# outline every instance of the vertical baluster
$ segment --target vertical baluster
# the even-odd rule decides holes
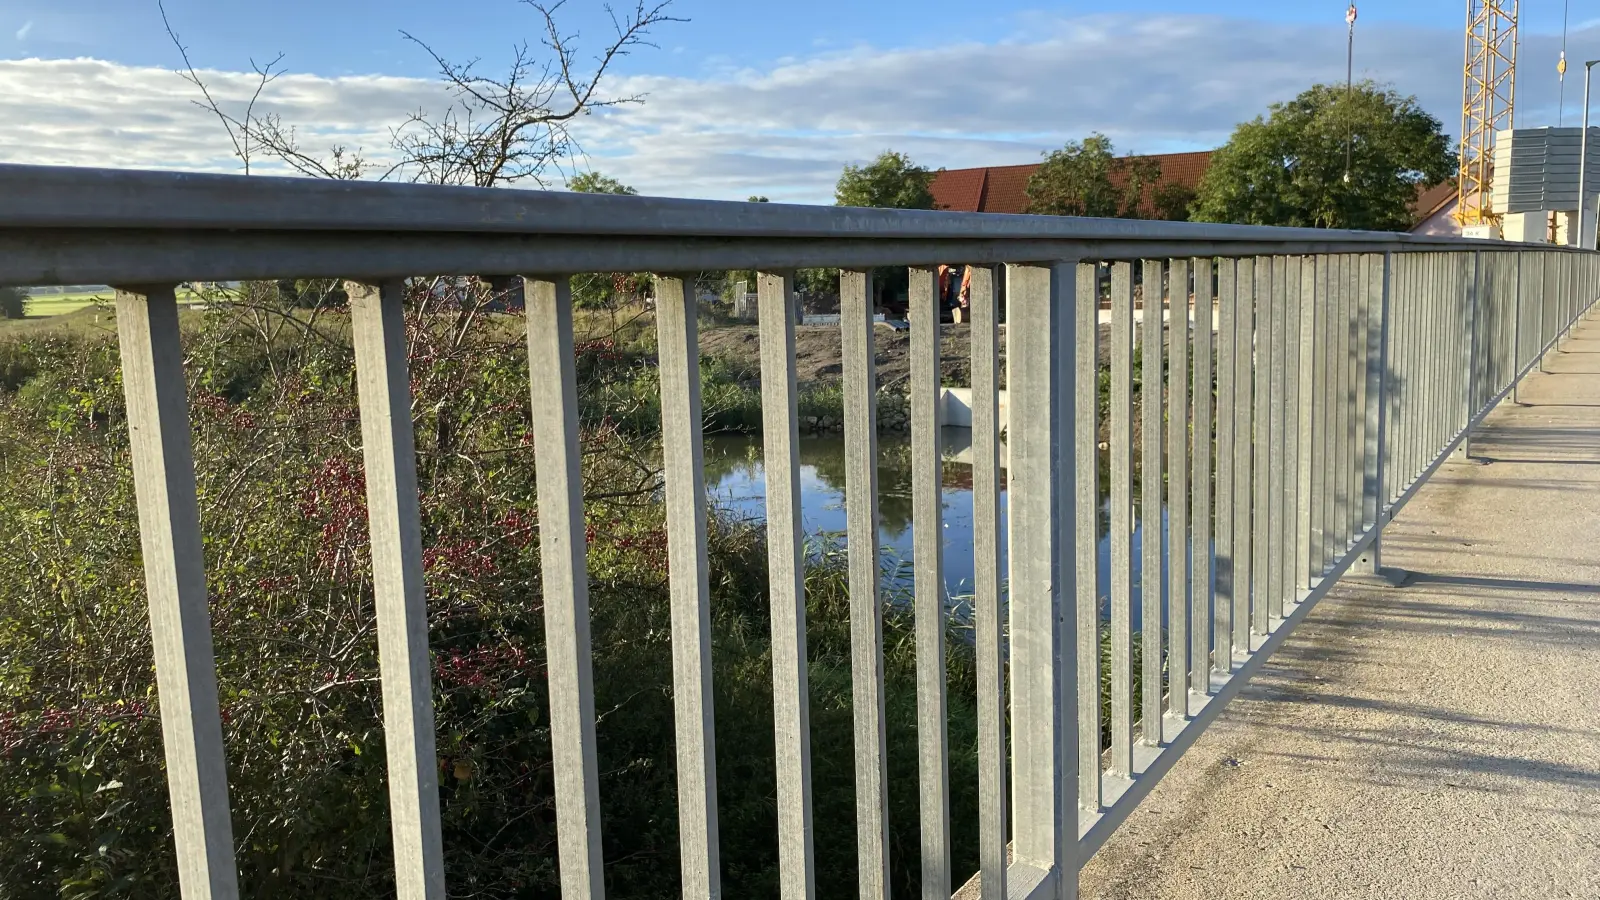
[[[947,611],[942,564],[942,462],[939,426],[940,368],[939,356],[940,306],[935,272],[919,267],[910,273],[910,373],[913,486],[913,561],[916,640],[919,768],[923,896],[942,900],[950,895],[948,767],[946,720],[945,634]]]
[[[999,510],[1000,474],[997,305],[994,268],[980,266],[972,271],[970,299],[971,320],[974,571],[979,729],[979,850],[982,896],[1006,897],[1006,772],[1004,646],[1000,576]]]
[[[1125,777],[1132,773],[1133,696],[1132,685],[1131,567],[1132,499],[1132,345],[1134,333],[1132,309],[1132,271],[1130,263],[1119,262],[1112,265],[1111,296],[1111,339],[1110,460],[1110,559],[1112,748],[1109,771]]]
[[[1349,255],[1337,256],[1331,272],[1333,282],[1331,289],[1330,404],[1329,413],[1331,424],[1329,466],[1329,504],[1326,512],[1327,564],[1331,565],[1344,553],[1343,524],[1347,519],[1348,470],[1347,465],[1349,319],[1348,314],[1348,279]]]
[[[1397,317],[1401,330],[1397,345],[1399,349],[1396,357],[1399,375],[1399,387],[1396,393],[1400,403],[1400,412],[1396,444],[1399,455],[1401,477],[1396,479],[1396,498],[1408,486],[1415,471],[1413,447],[1416,428],[1416,399],[1417,395],[1416,356],[1417,314],[1420,308],[1421,295],[1422,258],[1419,254],[1407,253],[1402,257],[1406,270],[1406,287],[1404,299],[1399,308],[1402,314]]]
[[[419,508],[403,307],[404,282],[398,279],[375,285],[348,283],[360,405],[387,750],[392,829],[395,845],[397,894],[410,898],[443,898],[444,885],[433,714]]]
[[[1384,354],[1381,347],[1384,336],[1384,285],[1389,282],[1389,260],[1387,256],[1371,256],[1365,282],[1366,326],[1362,332],[1366,342],[1366,367],[1363,371],[1362,438],[1362,508],[1356,524],[1362,528],[1378,524],[1379,492],[1378,472],[1381,467],[1382,436],[1379,427],[1382,423],[1382,406],[1384,402]]]
[[[704,479],[704,447],[698,339],[698,309],[693,276],[657,276],[656,281],[663,456],[671,606],[674,716],[678,775],[679,848],[684,898],[712,898],[721,896],[718,837],[709,576],[707,556],[707,506]]]
[[[1075,348],[1074,392],[1075,402],[1074,428],[1076,481],[1074,522],[1078,539],[1075,543],[1078,707],[1079,801],[1084,809],[1098,810],[1101,800],[1100,614],[1098,544],[1100,503],[1098,479],[1099,391],[1098,352],[1098,264],[1080,263],[1075,268],[1077,302],[1074,308]]]
[[[1283,430],[1283,454],[1277,464],[1283,466],[1281,489],[1283,497],[1283,513],[1279,523],[1282,557],[1279,569],[1281,600],[1276,612],[1280,618],[1283,614],[1282,602],[1298,602],[1298,574],[1304,567],[1299,550],[1298,505],[1299,493],[1300,423],[1304,413],[1299,398],[1301,345],[1300,332],[1302,275],[1304,263],[1302,255],[1287,258],[1284,275],[1284,304],[1282,308],[1283,336],[1283,386],[1280,403],[1285,416]]]
[[[1274,450],[1272,375],[1275,364],[1274,324],[1278,317],[1275,271],[1280,261],[1274,257],[1257,258],[1255,270],[1257,307],[1255,346],[1256,352],[1253,379],[1255,421],[1252,433],[1252,465],[1253,493],[1252,500],[1253,594],[1251,608],[1251,632],[1263,638],[1269,631],[1269,614],[1271,610],[1272,529],[1273,525],[1272,470],[1277,467]]]
[[[1233,644],[1235,653],[1248,653],[1251,649],[1251,602],[1253,587],[1253,515],[1255,511],[1253,470],[1255,433],[1254,424],[1256,349],[1256,259],[1238,259],[1237,293],[1234,414],[1234,545]]]
[[[1210,689],[1213,606],[1212,473],[1214,431],[1213,406],[1213,347],[1214,319],[1213,262],[1209,259],[1196,259],[1193,263],[1194,325],[1193,376],[1193,473],[1191,493],[1193,498],[1192,583],[1192,632],[1191,687],[1198,694],[1208,694]]]
[[[1460,276],[1460,254],[1443,252],[1440,256],[1440,291],[1435,309],[1434,332],[1436,336],[1434,359],[1434,429],[1430,443],[1430,455],[1436,457],[1453,430],[1455,408],[1459,398],[1455,390],[1456,381],[1454,367],[1457,357],[1457,341],[1466,324],[1459,317],[1462,283]]]
[[[1187,719],[1191,637],[1194,628],[1190,600],[1189,494],[1189,419],[1190,263],[1188,259],[1172,259],[1169,265],[1168,290],[1170,360],[1167,371],[1168,409],[1168,598],[1170,645],[1168,653],[1168,709],[1172,715]]]
[[[190,432],[190,422],[175,293],[171,284],[116,289],[117,323],[158,695],[164,754],[180,885],[184,898],[233,900],[238,894],[226,769]]]
[[[1238,341],[1238,262],[1233,259],[1220,259],[1218,263],[1218,298],[1215,468],[1215,581],[1213,619],[1213,670],[1221,674],[1231,673],[1233,653],[1233,612],[1236,587],[1236,561],[1234,541],[1235,467],[1235,419]]]
[[[1333,257],[1326,255],[1315,256],[1314,289],[1310,310],[1314,339],[1312,346],[1312,429],[1312,457],[1310,511],[1310,575],[1320,577],[1325,572],[1329,561],[1327,550],[1326,519],[1328,476],[1331,461],[1328,455],[1330,390],[1329,373],[1331,322],[1330,272]]]
[[[775,722],[780,895],[786,900],[810,899],[815,893],[814,857],[812,835],[811,766],[803,545],[798,458],[798,418],[794,338],[795,302],[792,272],[762,272],[758,274],[758,291],[763,421],[763,450],[766,492]]]
[[[587,548],[582,496],[570,282],[564,277],[556,280],[526,279],[525,286],[532,409],[549,688],[551,703],[551,731],[561,887],[563,898],[600,898],[604,896],[599,814],[594,701],[586,560]]]
[[[886,900],[890,892],[888,851],[887,784],[882,608],[879,584],[875,338],[872,306],[873,282],[871,271],[841,271],[841,333],[844,397],[847,535],[850,599],[859,896],[865,900]],[[997,498],[979,487],[984,457],[975,455],[974,493],[975,561],[980,606],[998,593],[998,584],[984,579],[995,562],[988,528]],[[985,716],[981,740],[992,741],[995,724],[987,720],[995,697],[985,695],[998,675],[987,668],[999,662],[990,658],[993,625],[984,622],[988,613],[979,610],[980,713]],[[986,437],[978,427],[980,328],[974,321],[974,451]],[[984,761],[984,778],[992,778],[991,763]],[[994,752],[988,744],[980,743],[980,752]]]
[[[1361,532],[1364,525],[1370,461],[1367,435],[1370,326],[1370,293],[1378,258],[1367,253],[1355,258],[1353,293],[1352,377],[1354,381],[1351,430],[1352,434],[1352,476],[1349,533],[1353,537]]]
[[[1163,504],[1163,383],[1162,261],[1146,260],[1141,263],[1143,307],[1140,394],[1141,407],[1140,524],[1141,579],[1139,592],[1141,624],[1141,696],[1142,740],[1149,745],[1158,747],[1162,740],[1163,618],[1162,508]]]
[[[1372,507],[1368,511],[1368,519],[1377,533],[1369,552],[1370,574],[1381,574],[1381,540],[1389,492],[1386,484],[1390,467],[1392,386],[1391,365],[1392,318],[1391,314],[1393,287],[1395,280],[1393,253],[1385,252],[1379,267],[1376,303],[1377,307],[1373,329],[1374,348],[1370,358],[1369,374],[1372,426],[1369,432]]]
[[[1316,427],[1316,346],[1319,336],[1316,332],[1317,274],[1322,256],[1313,256],[1302,260],[1299,269],[1299,294],[1295,301],[1298,347],[1296,388],[1290,395],[1298,410],[1297,449],[1294,459],[1297,469],[1296,501],[1294,518],[1295,556],[1293,588],[1298,592],[1309,590],[1313,572],[1312,549],[1316,531],[1313,525],[1315,471],[1322,461],[1315,455]]]
[[[1284,564],[1289,555],[1285,552],[1284,527],[1287,520],[1284,490],[1288,480],[1285,476],[1289,463],[1285,438],[1289,410],[1286,406],[1288,348],[1286,343],[1288,312],[1288,279],[1290,258],[1274,257],[1272,272],[1270,359],[1269,448],[1264,464],[1268,473],[1270,510],[1266,518],[1268,581],[1266,618],[1270,629],[1272,620],[1282,619],[1284,596]]]
[[[1063,498],[1075,496],[1075,445],[1070,438],[1075,404],[1066,382],[1076,368],[1074,344],[1067,323],[1076,303],[1074,263],[1060,263],[1050,266],[1008,266],[1007,317],[1021,326],[1008,330],[1010,565],[1014,852],[1016,860],[1057,874],[1057,898],[1076,898],[1077,785],[1077,733],[1063,714],[1076,695],[1076,667],[1066,662],[1076,644],[1075,617],[1064,613],[1075,596],[1076,534],[1059,520],[1069,507]]]

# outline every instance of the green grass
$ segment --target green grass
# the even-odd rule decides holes
[[[112,305],[115,300],[115,292],[110,290],[95,292],[52,294],[38,294],[30,296],[27,307],[27,318],[46,318],[70,314],[95,305]],[[202,298],[191,291],[180,291],[177,296],[179,304],[197,302]]]

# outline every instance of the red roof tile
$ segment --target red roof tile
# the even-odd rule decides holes
[[[958,211],[1020,214],[1027,211],[1028,201],[1026,190],[1027,183],[1040,164],[945,170],[938,172],[931,186],[937,208]],[[1177,183],[1191,189],[1196,188],[1209,164],[1212,151],[1153,155],[1162,167],[1161,184]]]

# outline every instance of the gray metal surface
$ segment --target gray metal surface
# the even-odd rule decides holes
[[[997,273],[990,267],[976,267],[972,273],[969,307],[971,312],[972,402],[974,599],[975,639],[978,671],[979,859],[982,896],[1006,897],[1007,837],[1007,768],[1005,662],[1005,627],[1001,589],[1000,502],[1001,481],[1000,448]],[[876,459],[868,458],[863,464],[873,468]],[[865,317],[866,328],[872,328],[870,316]]]
[[[1163,518],[1164,492],[1163,377],[1164,363],[1162,298],[1163,264],[1159,259],[1140,262],[1143,304],[1140,380],[1141,435],[1140,442],[1140,533],[1141,579],[1139,588],[1141,627],[1141,696],[1140,700],[1141,738],[1146,744],[1159,744],[1161,738],[1164,659],[1163,644]]]
[[[873,280],[871,271],[841,271],[841,341],[844,400],[847,538],[851,619],[852,707],[854,726],[858,881],[861,900],[887,900],[890,891],[884,661],[883,656],[883,607],[880,592],[875,340],[872,306]],[[979,342],[974,340],[974,510],[976,590],[979,607],[979,646],[982,684],[994,691],[991,654],[996,650],[985,604],[998,595],[997,562],[991,555],[993,508],[979,482],[985,477],[980,444],[987,439],[978,419],[989,393],[978,383],[981,377],[993,378],[993,370],[980,368]],[[994,696],[979,692],[980,715],[990,716]],[[987,824],[994,785],[987,782],[982,787]],[[985,718],[982,735],[986,741],[994,740],[994,724]],[[995,752],[988,743],[980,745],[980,756]],[[985,762],[984,778],[995,777]]]
[[[1075,308],[1075,266],[1065,264],[1007,267],[1008,321],[1029,323],[1031,327],[1007,329],[1008,384],[1032,386],[1010,393],[1009,462],[1011,697],[1014,867],[1047,874],[1029,880],[1067,900],[1076,897],[1076,855],[1070,814],[1077,806],[1077,731],[1060,712],[1076,692],[1076,667],[1064,664],[1075,644],[1075,618],[1063,613],[1076,594],[1075,546],[1062,547],[1059,517],[1072,507],[1059,494],[1074,495],[1071,420],[1062,420],[1063,403],[1057,393],[1068,387],[1065,374],[1075,369],[1075,350],[1059,318]],[[1019,880],[1008,886],[1013,894],[1028,887]]]
[[[218,695],[190,431],[187,391],[174,290],[169,284],[117,290],[117,304],[123,380],[163,740],[179,880],[184,897],[194,900],[233,900],[239,896]]]
[[[1272,379],[1275,351],[1273,337],[1279,299],[1275,292],[1275,270],[1279,261],[1272,257],[1261,257],[1255,261],[1255,294],[1257,305],[1255,344],[1256,352],[1252,375],[1254,398],[1254,422],[1251,434],[1252,462],[1252,495],[1250,503],[1252,514],[1252,572],[1251,633],[1264,636],[1268,631],[1271,600],[1272,471],[1275,461],[1272,424],[1273,412]]]
[[[1254,585],[1253,548],[1255,407],[1256,329],[1257,301],[1255,271],[1258,264],[1255,259],[1242,259],[1237,262],[1236,304],[1235,383],[1232,409],[1234,414],[1233,549],[1233,651],[1236,656],[1251,649],[1251,603]]]
[[[659,354],[662,442],[672,624],[673,690],[678,783],[679,851],[684,897],[713,898],[721,897],[717,813],[717,795],[710,595],[707,550],[707,518],[698,329],[698,306],[692,277],[658,276],[656,314]]]
[[[815,892],[810,735],[803,538],[800,498],[793,275],[789,272],[759,272],[758,287],[764,469],[765,473],[777,784],[776,789],[779,853],[779,887],[782,900],[810,900]]]
[[[1216,404],[1214,553],[1215,573],[1212,670],[1224,676],[1232,669],[1234,641],[1234,615],[1236,584],[1235,525],[1236,431],[1234,411],[1237,405],[1238,308],[1237,261],[1221,260],[1218,264],[1218,335]]]
[[[1169,650],[1167,660],[1168,682],[1168,713],[1185,719],[1188,714],[1188,695],[1193,622],[1190,580],[1189,505],[1190,438],[1189,401],[1191,311],[1189,302],[1190,260],[1172,259],[1168,269],[1169,343],[1169,364],[1167,369],[1168,503],[1167,545]]]
[[[564,899],[595,900],[604,897],[587,572],[587,542],[583,509],[570,282],[564,278],[555,281],[527,279],[524,288],[527,306],[532,425],[535,453],[548,682],[550,695],[564,700],[550,705],[550,722],[561,888]],[[390,374],[388,419],[409,428],[409,382]],[[386,305],[385,340],[393,343],[399,359],[404,360],[404,333],[398,301]],[[420,545],[416,547],[417,603],[421,603]],[[414,473],[407,492],[395,492],[397,498],[416,499]],[[426,626],[422,625],[419,644],[426,674]],[[414,467],[409,438],[400,466]],[[413,701],[427,708],[432,694],[420,692]],[[418,765],[432,776],[432,754]],[[419,789],[437,804],[437,789],[425,791]],[[363,391],[363,421],[365,429],[367,394]],[[443,897],[442,867],[438,894]]]
[[[1095,240],[1124,239],[1195,241],[1332,241],[1462,246],[1462,240],[1408,234],[1118,219],[1097,219],[734,202],[374,182],[40,166],[0,164],[0,228],[130,227],[156,229],[262,230],[265,222],[274,230],[474,233],[768,237],[958,238]]]
[[[1215,292],[1213,288],[1213,262],[1208,259],[1195,259],[1193,265],[1195,323],[1193,358],[1193,475],[1191,482],[1193,537],[1191,547],[1193,592],[1191,690],[1204,695],[1210,688],[1213,613],[1211,604],[1215,596],[1213,588],[1212,497],[1215,422],[1213,414],[1214,383],[1213,362]]]
[[[1133,399],[1132,360],[1134,326],[1132,296],[1133,290],[1132,265],[1118,262],[1111,267],[1110,387],[1109,493],[1111,692],[1111,747],[1107,770],[1114,775],[1126,775],[1131,772],[1134,721],[1133,696],[1132,600],[1131,571],[1132,567]]]
[[[949,780],[945,654],[948,608],[943,573],[943,461],[940,449],[940,298],[935,271],[919,267],[910,271],[910,372],[914,606],[916,639],[918,768],[919,778],[922,895],[930,900],[943,900],[951,894]]]
[[[1075,370],[1073,374],[1075,465],[1074,527],[1078,538],[1075,545],[1076,585],[1074,602],[1077,631],[1076,650],[1078,697],[1079,804],[1085,809],[1097,809],[1100,803],[1101,731],[1101,666],[1099,572],[1099,435],[1098,266],[1081,263],[1074,268],[1078,301],[1074,308]]]

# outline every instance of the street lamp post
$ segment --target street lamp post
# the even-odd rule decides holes
[[[1587,208],[1588,204],[1587,177],[1590,97],[1593,68],[1600,64],[1600,60],[1592,60],[1585,63],[1585,81],[1582,123],[1580,142],[1580,164],[1578,184],[1579,202],[1579,241],[1584,249],[1595,249],[1596,241],[1596,216],[1590,214]]]

